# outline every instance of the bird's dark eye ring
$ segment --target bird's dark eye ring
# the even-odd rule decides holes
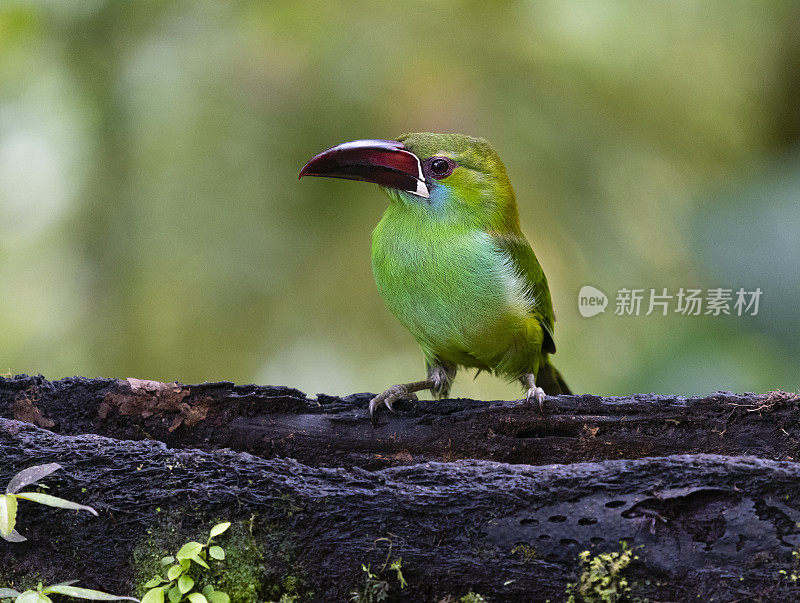
[[[455,163],[444,157],[432,157],[429,162],[431,176],[437,179],[440,179],[450,175],[455,167]]]

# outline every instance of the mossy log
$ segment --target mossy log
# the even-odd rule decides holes
[[[376,430],[368,421],[364,395],[310,400],[296,390],[226,384],[192,386],[136,381],[70,379],[51,383],[39,377],[0,378],[0,436],[0,485],[23,467],[58,461],[65,469],[47,478],[51,493],[96,507],[100,517],[21,503],[18,530],[30,539],[22,543],[0,542],[0,582],[80,580],[82,585],[124,594],[136,592],[157,557],[206,532],[218,520],[234,521],[227,562],[241,589],[239,600],[265,601],[284,593],[300,595],[300,600],[340,601],[364,583],[363,563],[378,572],[388,560],[400,558],[407,587],[401,590],[391,571],[380,572],[396,601],[448,601],[474,590],[490,601],[562,601],[582,570],[577,557],[585,549],[593,556],[620,550],[622,540],[637,556],[623,572],[633,596],[658,600],[794,600],[800,589],[788,576],[798,572],[794,552],[800,544],[799,400],[791,394],[751,395],[716,394],[710,398],[566,396],[548,399],[544,414],[520,402],[482,403],[464,400],[399,404],[398,416],[387,416]]]

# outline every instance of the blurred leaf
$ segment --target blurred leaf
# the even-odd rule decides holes
[[[6,491],[8,493],[16,493],[22,488],[35,483],[41,479],[62,468],[60,464],[54,463],[30,467],[16,474],[9,482]]]
[[[73,510],[80,510],[89,512],[98,517],[98,512],[93,508],[89,506],[76,503],[51,495],[34,492],[23,492],[16,494],[17,498],[23,499],[54,507]]]
[[[181,593],[185,594],[191,590],[194,585],[194,581],[190,576],[182,575],[178,580],[178,587]]]
[[[164,603],[164,593],[165,587],[161,586],[147,591],[141,600],[141,603]]]
[[[3,537],[6,541],[11,542],[22,542],[27,540],[27,538],[18,533],[16,530],[12,530],[11,533]]]
[[[207,569],[210,569],[209,565],[207,564],[205,560],[200,557],[199,555],[194,555],[196,556],[191,557],[191,560],[198,564]]]
[[[190,541],[182,546],[180,550],[176,553],[176,558],[180,560],[186,559],[190,559],[196,555],[204,549],[204,545],[198,542],[194,541]]]
[[[133,597],[121,596],[117,596],[95,590],[65,585],[54,585],[44,589],[44,593],[55,593],[83,599],[108,601],[115,600],[126,600],[139,601]]]
[[[16,497],[12,494],[7,494],[5,495],[0,495],[0,535],[5,538],[13,531],[16,523],[17,503]]]
[[[20,595],[20,592],[10,588],[0,588],[0,598],[5,598],[16,597]]]
[[[16,599],[15,603],[52,603],[51,599],[45,595],[37,591],[29,590],[23,593]]]
[[[213,538],[223,533],[231,526],[231,522],[224,522],[214,526],[210,531],[210,538]]]

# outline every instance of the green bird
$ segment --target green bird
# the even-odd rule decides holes
[[[551,395],[571,392],[548,357],[555,352],[553,307],[546,277],[531,247],[521,230],[515,194],[501,159],[487,140],[458,134],[415,133],[403,135],[396,140],[358,140],[334,146],[309,160],[298,176],[317,176],[360,180],[378,184],[389,197],[390,203],[372,236],[372,266],[378,290],[391,311],[409,331],[422,349],[428,371],[426,380],[395,385],[372,399],[369,408],[374,423],[376,409],[384,403],[390,410],[397,399],[416,399],[415,392],[428,389],[437,398],[447,397],[458,368],[474,368],[519,381],[527,388],[526,399],[542,406],[546,391]]]

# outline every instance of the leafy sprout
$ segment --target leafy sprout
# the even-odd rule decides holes
[[[30,491],[19,491],[28,486],[35,485],[38,481],[63,467],[55,462],[31,467],[16,474],[8,483],[5,494],[0,495],[0,537],[11,542],[21,542],[27,539],[15,530],[18,512],[18,499],[26,500],[53,507],[76,510],[86,511],[98,516],[97,511],[92,507],[80,504],[47,494]],[[32,603],[36,601],[41,601],[45,599],[23,599],[21,603]],[[64,585],[55,585],[60,588]]]
[[[209,560],[220,561],[225,560],[225,552],[220,546],[212,544],[212,539],[224,533],[230,526],[230,521],[213,526],[206,544],[191,541],[183,545],[175,555],[162,558],[161,562],[163,566],[168,567],[165,578],[158,574],[143,586],[147,591],[142,599],[141,603],[164,603],[165,597],[171,603],[186,601],[193,603],[230,603],[230,597],[224,592],[217,590],[209,583],[200,590],[196,590],[199,568],[210,570]]]
[[[388,580],[382,576],[387,568],[396,572],[396,578],[401,590],[408,586],[402,572],[402,558],[395,558],[390,565],[389,560],[391,553],[391,547],[390,547],[388,556],[382,568],[375,573],[372,571],[370,565],[360,565],[365,575],[363,587],[352,589],[349,594],[349,600],[353,603],[379,603],[388,599],[391,587]]]

